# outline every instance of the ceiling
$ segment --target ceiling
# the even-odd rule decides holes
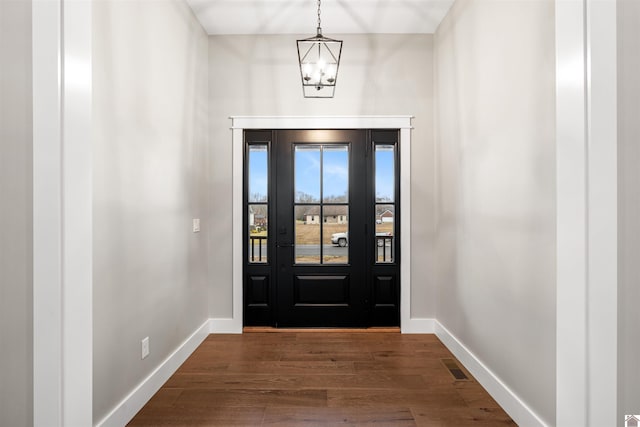
[[[382,33],[406,34],[411,33],[433,33],[446,14],[454,0],[323,0],[321,9],[322,27],[324,33],[329,36],[333,34]],[[186,0],[208,34],[291,34],[314,35],[317,24],[317,0]]]

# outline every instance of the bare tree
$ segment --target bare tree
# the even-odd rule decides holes
[[[316,197],[310,194],[301,191],[297,191],[299,192],[296,192],[296,202],[299,203],[315,203],[319,201]]]

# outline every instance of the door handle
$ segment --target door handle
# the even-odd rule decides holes
[[[295,245],[291,243],[281,243],[277,242],[276,245],[276,247],[281,248],[285,248],[294,247]]]

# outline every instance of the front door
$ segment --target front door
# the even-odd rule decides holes
[[[245,281],[244,298],[245,326],[268,325],[283,327],[358,327],[399,325],[399,246],[397,158],[397,131],[337,130],[287,130],[283,131],[246,131],[245,192]]]

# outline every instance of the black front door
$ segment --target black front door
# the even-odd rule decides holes
[[[366,171],[366,131],[351,130],[347,131],[279,131],[276,148],[276,211],[277,303],[278,326],[367,326],[367,316],[366,273],[365,269],[366,173],[351,173],[351,171]]]
[[[244,284],[245,326],[268,325],[283,327],[342,327],[399,326],[399,249],[397,157],[397,131],[337,130],[287,130],[283,131],[245,131],[246,154],[245,165],[245,273]]]

